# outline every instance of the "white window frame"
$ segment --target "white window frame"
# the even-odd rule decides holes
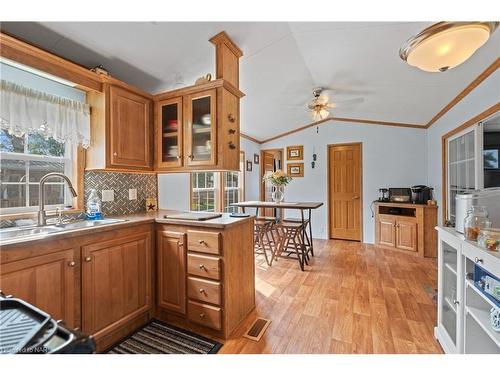
[[[25,153],[6,152],[1,150],[0,154],[0,159],[13,160],[18,160],[27,162],[32,161],[51,162],[64,163],[64,174],[68,176],[73,176],[74,168],[73,161],[71,157],[71,148],[69,145],[65,145],[65,156],[61,157],[44,155],[32,154],[27,153],[28,142],[27,142],[25,137],[24,146]],[[38,207],[39,206],[29,206],[30,195],[29,194],[29,186],[38,185],[38,182],[29,182],[29,163],[26,163],[26,175],[25,182],[6,182],[2,181],[2,185],[26,185],[25,199],[26,205],[21,207],[11,207],[1,208],[1,214],[10,214],[36,212]],[[58,207],[72,204],[72,198],[64,181],[58,181],[54,179],[46,182],[46,185],[60,185],[64,186],[64,201],[62,204],[50,205],[45,205],[45,210],[54,210]]]
[[[191,204],[190,210],[192,210],[193,197],[193,193],[197,193],[209,191],[214,191],[214,212],[217,212],[219,210],[220,190],[219,182],[220,180],[218,172],[206,171],[195,171],[197,172],[192,172],[190,176],[191,180],[191,192],[190,190],[191,198],[190,202]],[[202,188],[194,187],[192,183],[193,179],[193,173],[214,173],[214,188]],[[209,212],[207,211],[198,211],[201,212]]]
[[[447,196],[446,205],[446,219],[451,220],[451,212],[452,190],[458,191],[458,189],[451,189],[451,172],[450,143],[455,140],[471,132],[474,132],[474,189],[482,189],[484,185],[483,156],[483,131],[482,122],[474,124],[446,139],[446,149],[447,153],[446,166],[446,198]],[[464,191],[469,191],[473,189],[467,189]]]

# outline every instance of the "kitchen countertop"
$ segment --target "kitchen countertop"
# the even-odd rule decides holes
[[[181,213],[182,211],[168,210],[160,210],[153,212],[132,214],[116,216],[106,216],[105,219],[116,219],[127,220],[119,222],[92,227],[81,228],[46,234],[36,235],[10,239],[4,241],[0,241],[0,249],[4,250],[10,245],[17,245],[45,239],[59,239],[75,237],[86,233],[93,234],[120,228],[137,225],[151,223],[191,226],[195,227],[216,228],[222,229],[240,224],[249,220],[254,220],[253,216],[241,218],[236,218],[230,217],[228,213],[223,213],[221,217],[202,221],[192,220],[170,219],[163,218],[165,215],[169,215]]]

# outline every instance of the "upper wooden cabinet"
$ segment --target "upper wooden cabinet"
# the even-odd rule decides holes
[[[147,170],[152,170],[152,101],[148,96],[126,84],[120,85],[116,81],[103,83],[103,92],[89,92],[86,98],[92,109],[91,118],[91,145],[87,151],[86,169]]]
[[[155,169],[160,171],[183,172],[194,170],[239,170],[239,126],[239,100],[243,95],[240,91],[222,79],[204,84],[161,94],[155,96]]]

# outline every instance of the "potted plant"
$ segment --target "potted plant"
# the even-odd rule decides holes
[[[281,170],[278,170],[274,172],[267,172],[262,179],[266,182],[268,182],[275,187],[275,188],[272,194],[272,197],[275,203],[279,203],[283,201],[284,197],[284,186],[285,186],[292,181],[292,177],[288,176],[286,173]]]

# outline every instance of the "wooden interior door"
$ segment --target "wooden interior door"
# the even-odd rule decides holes
[[[79,249],[75,248],[21,260],[1,265],[0,288],[4,293],[22,299],[48,313],[57,320],[62,319],[71,329],[79,326],[75,312],[77,308],[76,301],[79,297],[76,285],[77,281],[76,273],[79,268],[76,255]]]
[[[84,333],[93,335],[98,338],[129,322],[133,319],[148,311],[152,307],[151,294],[151,244],[150,233],[146,232],[82,247],[82,317]]]
[[[401,220],[396,220],[396,247],[400,249],[411,251],[417,251],[417,223],[409,221]]]
[[[394,219],[387,218],[383,216],[378,216],[378,226],[377,224],[378,232],[376,235],[378,239],[377,243],[384,246],[395,247],[396,245],[395,228],[396,224]]]
[[[186,310],[186,234],[177,232],[158,230],[157,233],[157,299],[159,307],[176,313],[185,314]]]
[[[109,97],[109,131],[108,135],[109,141],[109,154],[110,166],[146,169],[151,169],[152,165],[152,161],[150,149],[152,132],[150,113],[152,101],[147,98],[137,95],[119,87],[111,86]]]
[[[269,172],[273,172],[278,169],[284,169],[283,164],[282,157],[283,153],[281,149],[275,149],[271,150],[261,150],[261,180],[260,199],[263,201],[272,201],[272,197],[273,187],[272,185],[262,180],[262,178],[265,174]],[[275,217],[276,215],[275,209],[269,208],[260,208],[259,211],[259,216],[271,217]]]
[[[335,145],[329,146],[329,216],[330,238],[361,241],[362,239],[362,200],[361,196],[362,192],[362,152],[360,143],[355,144]]]

